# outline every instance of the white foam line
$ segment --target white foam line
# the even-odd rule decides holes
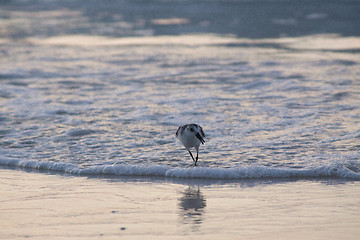
[[[226,180],[231,179],[250,179],[273,178],[334,178],[360,180],[360,174],[352,171],[346,167],[340,164],[329,165],[316,167],[310,167],[306,169],[276,168],[269,167],[258,165],[254,165],[242,167],[230,168],[223,168],[201,167],[186,168],[155,165],[132,165],[124,164],[100,166],[96,166],[82,169],[75,165],[64,163],[51,162],[33,161],[24,161],[16,159],[0,158],[0,165],[30,169],[39,170],[53,171],[78,175],[92,176],[103,175],[126,176],[147,176],[151,177],[155,176],[169,178],[200,179],[222,179]]]

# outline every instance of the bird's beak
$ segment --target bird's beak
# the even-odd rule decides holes
[[[205,142],[205,141],[198,132],[195,136],[199,139],[202,144],[206,143]]]

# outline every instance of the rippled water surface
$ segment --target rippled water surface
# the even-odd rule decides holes
[[[223,7],[216,6],[216,1],[210,1],[207,11],[221,9],[218,14],[230,13],[231,17],[220,18],[225,27],[221,28],[214,19],[209,18],[208,11],[197,17],[185,9],[195,9],[206,3],[177,2],[179,9],[159,14],[147,4],[122,1],[113,6],[103,2],[95,12],[93,5],[79,1],[62,3],[54,1],[50,4],[32,6],[10,1],[0,9],[2,25],[0,83],[0,155],[3,161],[33,161],[66,163],[82,168],[127,164],[142,166],[188,167],[192,162],[186,150],[174,137],[178,125],[192,122],[200,124],[207,135],[205,145],[200,147],[199,166],[216,168],[243,167],[256,165],[274,168],[281,167],[300,169],[322,166],[344,166],[356,173],[360,173],[360,38],[356,34],[329,32],[294,34],[298,28],[310,29],[321,21],[332,21],[332,12],[316,12],[305,7],[301,9],[301,16],[293,19],[286,16],[268,16],[275,29],[271,36],[269,28],[263,28],[264,36],[252,36],[247,30],[241,35],[241,26],[245,25],[225,3]],[[168,2],[157,2],[152,5],[155,9],[171,9]]]

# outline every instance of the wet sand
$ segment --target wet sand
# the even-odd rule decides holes
[[[258,180],[230,182],[203,181],[199,180],[187,181],[172,179],[94,178],[48,174],[8,169],[1,169],[0,187],[1,217],[0,239],[152,239],[322,239],[356,239],[360,232],[360,182],[332,180]]]

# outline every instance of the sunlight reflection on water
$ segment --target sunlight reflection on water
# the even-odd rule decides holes
[[[155,32],[168,25],[197,26],[191,18],[146,17],[159,20],[149,27],[145,22],[135,20],[130,27],[120,23],[131,21],[122,16],[106,20],[88,21],[84,12],[69,9],[50,11],[40,10],[36,18],[26,11],[10,11],[4,21],[3,34],[8,37],[0,43],[6,47],[2,52],[3,58],[0,79],[1,126],[0,135],[1,155],[10,157],[48,161],[63,161],[83,166],[89,166],[113,163],[148,164],[164,164],[174,166],[185,166],[189,163],[187,153],[173,136],[179,124],[196,122],[202,125],[208,136],[208,142],[200,149],[200,160],[205,166],[220,167],[230,167],[235,165],[262,164],[268,166],[280,166],[301,167],[316,164],[339,162],[357,162],[359,158],[359,64],[358,52],[360,48],[360,37],[335,34],[320,34],[297,36],[252,38],[248,36],[240,37],[238,33],[209,33],[180,31],[175,35],[165,31],[166,35],[139,36],[135,31],[150,28]],[[118,27],[122,29],[122,34],[97,34],[105,23],[114,30]],[[31,32],[23,32],[21,23],[17,30],[10,27],[25,21]],[[53,25],[62,26],[53,34]],[[44,30],[34,30],[38,24]],[[94,27],[95,33],[88,32]],[[311,17],[308,21],[318,18]]]

